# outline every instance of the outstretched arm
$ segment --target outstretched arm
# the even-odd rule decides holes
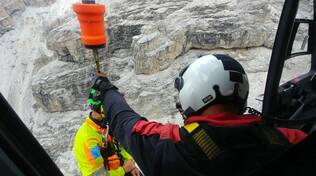
[[[120,143],[133,157],[145,174],[152,175],[155,165],[159,164],[164,155],[169,155],[165,152],[164,148],[172,146],[174,142],[180,141],[179,129],[179,125],[169,124],[165,125],[155,122],[149,122],[134,111],[127,103],[123,96],[114,85],[112,85],[108,79],[104,77],[99,77],[95,82],[92,88],[100,91],[105,115],[109,122],[112,131],[115,137]]]
[[[111,89],[113,90],[108,90],[105,94],[103,104],[104,109],[106,118],[108,118],[110,125],[110,129],[112,129],[114,135],[118,140],[123,147],[129,151],[131,150],[130,145],[130,139],[132,132],[132,130],[137,121],[141,120],[142,118],[140,115],[133,111],[126,102],[124,98],[121,93],[120,94],[117,90]]]
[[[129,151],[144,173],[149,175],[152,173],[156,163],[156,161],[161,161],[161,157],[166,154],[162,148],[167,147],[175,142],[180,141],[179,126],[174,124],[168,124],[164,125],[160,123],[156,122],[150,122],[143,118],[132,109],[126,102],[124,98],[121,93],[114,89],[108,90],[105,94],[103,103],[105,111],[105,114],[108,119],[110,123],[110,129],[112,129],[114,135],[118,140],[123,147]]]

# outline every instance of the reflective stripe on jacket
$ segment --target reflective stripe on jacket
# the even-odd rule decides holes
[[[83,176],[94,175],[106,175],[107,171],[105,169],[103,156],[102,158],[100,147],[104,147],[104,141],[102,135],[102,129],[88,117],[87,117],[84,123],[81,125],[76,134],[74,142],[74,150],[75,156],[77,160],[78,166]],[[125,172],[121,166],[116,169],[107,172],[112,176],[124,176]],[[123,160],[129,160],[133,158],[121,147],[121,155],[123,156]]]

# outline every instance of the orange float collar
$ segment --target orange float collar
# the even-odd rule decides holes
[[[104,23],[105,5],[101,4],[90,4],[75,3],[72,7],[76,14],[80,24],[81,34],[81,40],[85,47],[90,48],[100,48],[105,46],[107,40],[107,36],[106,36]]]

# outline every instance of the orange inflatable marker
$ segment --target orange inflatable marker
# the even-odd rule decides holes
[[[105,9],[105,5],[101,4],[88,4],[76,3],[72,5],[73,9],[76,13],[80,24],[81,34],[81,40],[85,47],[90,48],[97,48],[104,47],[107,41],[107,37],[105,32],[104,19]]]

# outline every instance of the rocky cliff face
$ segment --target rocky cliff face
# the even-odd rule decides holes
[[[25,10],[26,6],[33,6],[37,7],[50,5],[51,4],[55,2],[55,0],[1,0],[0,13],[0,36],[4,34],[6,32],[10,30],[14,29],[15,23],[13,19],[11,18],[18,17]]]
[[[14,1],[8,0],[4,0],[6,1],[1,2],[0,13],[0,36],[4,34],[6,32],[12,29],[13,29],[14,25],[12,18],[16,13],[20,13],[24,11],[25,9],[25,5],[23,1],[21,0],[12,0]]]
[[[57,0],[23,0],[26,6],[38,7],[47,6],[52,4]]]
[[[106,49],[100,49],[102,60],[101,64],[103,70],[109,73],[111,79],[121,90],[132,107],[143,116],[163,122],[170,122],[181,123],[181,118],[176,109],[177,94],[173,86],[173,81],[179,70],[202,55],[214,53],[223,53],[231,55],[240,61],[246,69],[250,82],[250,94],[249,105],[260,109],[260,103],[254,99],[263,93],[268,64],[283,1],[262,0],[258,1],[250,0],[155,0],[151,1],[137,0],[108,0],[106,22],[109,41]],[[79,26],[75,16],[71,9],[71,4],[76,0],[48,0],[44,1],[34,0],[14,1],[0,0],[4,5],[0,7],[0,51],[5,59],[1,60],[0,68],[2,74],[9,78],[0,77],[0,82],[11,82],[6,86],[0,86],[1,90],[45,148],[61,168],[65,175],[77,175],[78,171],[72,152],[72,140],[88,109],[86,104],[87,92],[90,85],[91,75],[95,70],[91,51],[84,48],[81,44]],[[294,72],[298,72],[303,69],[308,69],[308,60],[302,61],[289,61],[286,66],[286,71],[291,72],[285,74],[284,80],[291,78]],[[312,0],[302,0],[299,15],[303,18],[310,17]],[[302,42],[303,37],[297,39]]]

